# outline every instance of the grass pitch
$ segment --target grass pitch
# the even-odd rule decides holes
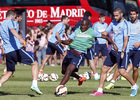
[[[132,97],[128,96],[131,94],[131,84],[130,86],[129,82],[120,80],[116,82],[115,87],[116,88],[109,90],[105,90],[104,88],[104,95],[102,96],[89,96],[89,94],[91,94],[93,90],[97,90],[98,84],[99,86],[99,81],[95,81],[93,77],[85,82],[84,82],[82,86],[78,86],[78,81],[75,81],[71,78],[65,86],[67,87],[68,91],[68,95],[67,95],[64,97],[57,97],[53,94],[55,90],[55,89],[59,84],[63,76],[60,72],[61,72],[61,67],[59,66],[54,67],[48,66],[45,67],[44,72],[50,75],[52,73],[57,73],[59,76],[59,78],[57,82],[50,82],[52,81],[42,82],[38,81],[38,85],[40,89],[44,94],[42,95],[38,95],[30,90],[30,87],[32,83],[31,67],[26,65],[27,66],[22,65],[18,66],[17,64],[16,69],[16,70],[14,74],[14,77],[10,78],[0,89],[0,100],[140,100],[140,91],[138,91],[138,93],[136,97]],[[86,67],[80,67],[79,74],[81,74],[85,72],[86,71],[91,72],[90,68],[85,66]],[[4,67],[4,65],[1,65],[0,69],[0,73],[2,74]],[[140,86],[140,81],[138,78],[137,84]],[[97,68],[97,70],[100,74],[100,68]],[[109,82],[107,82],[106,81],[105,86],[109,84]]]

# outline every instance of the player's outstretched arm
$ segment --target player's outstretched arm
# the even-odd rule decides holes
[[[63,45],[68,45],[73,42],[73,40],[69,38],[68,40],[59,40],[55,42],[56,45],[60,43],[65,44]]]
[[[101,38],[103,38],[107,40],[107,41],[111,43],[115,51],[118,53],[118,49],[116,45],[112,40],[113,39],[111,39],[107,36],[102,34]]]

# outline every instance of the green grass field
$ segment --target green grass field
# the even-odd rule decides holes
[[[48,66],[45,67],[44,72],[45,73],[49,74],[53,73],[57,73],[59,76],[59,78],[57,82],[53,82],[49,81],[45,82],[38,82],[38,85],[40,89],[44,94],[42,95],[38,95],[30,90],[30,87],[32,83],[31,67],[30,66],[26,66],[22,65],[20,66],[16,66],[16,72],[14,73],[14,77],[10,78],[0,89],[0,100],[140,100],[140,90],[138,93],[136,97],[130,97],[131,91],[129,82],[120,80],[121,81],[117,81],[116,84],[115,88],[110,90],[104,90],[104,95],[102,96],[89,96],[90,93],[92,93],[92,91],[97,89],[99,82],[100,81],[95,81],[92,76],[91,80],[86,80],[88,81],[84,82],[82,86],[78,86],[78,81],[75,81],[71,78],[65,86],[67,87],[68,91],[68,95],[67,95],[64,97],[57,97],[53,94],[55,90],[55,89],[59,84],[63,76],[60,72],[61,72],[61,67],[59,66],[54,67]],[[81,67],[78,74],[83,73],[86,71],[90,72],[90,68],[88,67]],[[1,65],[0,69],[0,73],[2,74],[4,67],[4,65]],[[137,84],[140,85],[140,81],[139,78]],[[97,69],[100,74],[100,68],[97,68]],[[106,85],[110,82],[106,82],[105,85]]]

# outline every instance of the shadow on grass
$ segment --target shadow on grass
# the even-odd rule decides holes
[[[114,86],[114,88],[120,88],[131,89],[131,87],[121,86]]]
[[[32,97],[39,97],[32,94],[20,94],[8,93],[0,91],[0,96],[4,96],[11,95],[26,95]]]
[[[109,94],[116,95],[120,95],[120,93],[110,92],[102,92],[105,94]]]
[[[84,93],[86,92],[78,92],[68,91],[68,94],[75,94]]]

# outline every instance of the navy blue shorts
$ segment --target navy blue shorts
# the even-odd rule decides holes
[[[88,60],[93,60],[94,59],[94,55],[93,48],[91,48],[87,50],[87,54],[84,54],[84,58],[86,58]]]
[[[83,59],[83,55],[84,54],[80,55],[73,53],[69,50],[68,49],[67,54],[64,59],[62,64],[62,68],[63,67],[67,68],[69,64],[74,64],[76,66],[76,70],[75,68],[74,72],[78,72],[79,67]]]
[[[6,54],[6,61],[7,71],[15,71],[15,64],[18,62],[30,65],[35,61],[33,57],[24,50],[22,49],[18,49],[20,50],[13,51]]]
[[[63,48],[61,44],[57,44],[57,45],[56,47],[55,43],[48,42],[48,46],[46,52],[46,54],[51,55],[53,55],[55,52],[57,50],[59,54],[63,54],[65,51],[64,52]]]
[[[108,52],[107,45],[105,44],[95,44],[95,51],[94,55],[97,56],[99,56],[100,52],[102,53],[102,56],[107,56]]]
[[[121,57],[121,52],[117,52],[119,53],[117,55],[116,51],[112,50],[107,54],[107,56],[105,60],[104,65],[109,67],[113,67],[113,66],[116,62],[118,64],[118,68],[121,69],[121,68],[126,69],[127,69],[128,61],[128,53],[124,53],[124,56],[122,60]]]
[[[133,65],[133,67],[137,67],[138,68],[139,67],[140,57],[140,50],[130,50],[129,55],[129,60],[131,60],[130,64],[131,62]]]

